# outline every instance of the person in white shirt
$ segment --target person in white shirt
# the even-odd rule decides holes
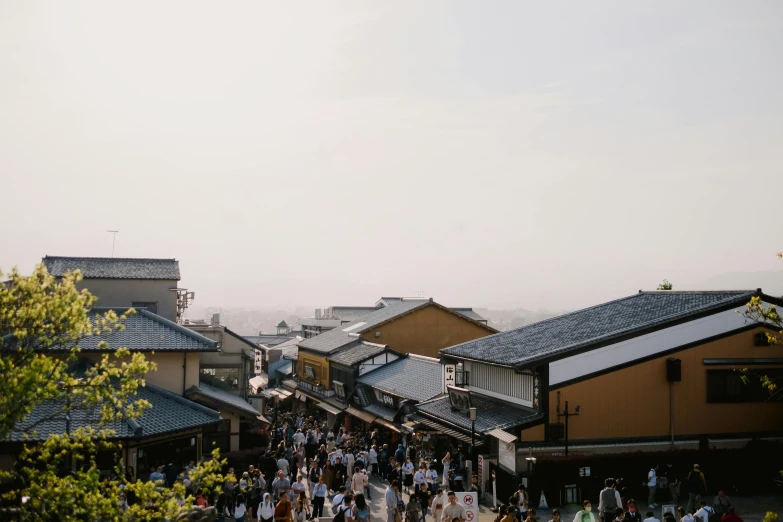
[[[412,462],[410,461],[410,457],[406,457],[406,461],[402,464],[403,480],[403,484],[407,489],[407,491],[409,494],[413,485],[413,478],[414,466]]]
[[[342,461],[346,466],[346,475],[350,474],[355,467],[355,458],[350,448],[347,448],[344,454]]]
[[[710,516],[714,511],[712,507],[708,506],[705,500],[701,500],[699,504],[701,508],[694,514],[694,518],[697,519],[697,522],[708,522]]]
[[[297,431],[293,436],[293,442],[295,447],[299,447],[299,444],[304,444],[306,440],[306,437],[302,431],[300,427]]]
[[[658,465],[655,465],[648,473],[648,479],[647,484],[649,493],[648,498],[648,504],[650,508],[655,508],[659,506],[655,502],[655,495],[657,487],[657,475]]]
[[[368,483],[368,477],[359,467],[355,467],[353,476],[351,480],[351,485],[354,495],[363,494],[365,493],[365,489]]]
[[[237,498],[237,504],[235,508],[234,516],[235,520],[239,520],[244,521],[245,519],[246,507],[245,500],[243,495],[239,495]]]
[[[377,449],[374,444],[370,449],[368,454],[369,458],[369,462],[372,475],[378,475],[378,454]]]
[[[438,478],[438,474],[436,470],[430,465],[426,473],[426,479],[428,483],[431,492],[435,493],[439,490]],[[433,466],[435,463],[433,460]]]
[[[422,485],[426,483],[426,465],[422,462],[420,469],[415,473],[413,478],[415,489],[415,493],[417,496]]]
[[[442,460],[443,468],[442,485],[445,489],[449,487],[449,474],[451,458],[450,453],[447,453]]]
[[[646,514],[647,518],[642,522],[660,522],[659,520],[654,517],[654,513],[650,511],[649,510]]]
[[[338,508],[343,504],[346,493],[346,489],[344,486],[340,486],[337,494],[333,497],[332,502],[332,511],[336,516]]]

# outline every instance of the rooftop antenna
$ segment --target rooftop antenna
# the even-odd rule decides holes
[[[424,291],[422,290],[417,290],[416,293],[417,293],[417,297],[422,298],[420,297],[424,297]]]
[[[112,251],[112,257],[114,257],[114,253],[116,240],[116,234],[119,233],[119,230],[107,230],[108,233],[112,233],[113,234]]]

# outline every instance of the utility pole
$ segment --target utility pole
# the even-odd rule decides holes
[[[565,417],[564,435],[565,441],[565,456],[568,456],[568,448],[569,426],[569,417],[574,416],[579,416],[580,406],[576,406],[574,411],[572,412],[569,411],[569,405],[568,401],[565,401],[565,411],[561,413],[560,408],[558,403],[557,414],[558,418]]]
[[[112,233],[113,234],[112,251],[112,257],[114,257],[114,253],[116,240],[116,236],[119,232],[119,230],[107,230],[108,233]]]

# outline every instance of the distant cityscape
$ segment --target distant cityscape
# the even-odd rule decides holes
[[[220,323],[242,335],[272,334],[276,332],[276,325],[282,320],[295,329],[301,318],[312,317],[314,313],[314,308],[298,307],[294,309],[284,309],[262,308],[254,309],[243,307],[204,307],[192,306],[188,311],[187,316],[192,319],[209,318],[216,313],[220,313]],[[511,330],[526,325],[535,323],[567,312],[570,310],[534,310],[520,309],[505,310],[474,308],[477,313],[488,320],[488,325],[500,331]]]

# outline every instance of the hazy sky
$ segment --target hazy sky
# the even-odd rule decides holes
[[[44,255],[111,255],[110,229],[118,229],[116,256],[178,258],[185,286],[194,291],[199,305],[371,304],[379,295],[426,293],[451,306],[511,306],[573,308],[652,288],[662,279],[693,283],[723,272],[781,269],[773,254],[783,248],[778,215],[783,185],[783,3],[776,1],[600,2],[480,1],[352,2],[51,2],[0,1],[0,267],[29,269]]]

